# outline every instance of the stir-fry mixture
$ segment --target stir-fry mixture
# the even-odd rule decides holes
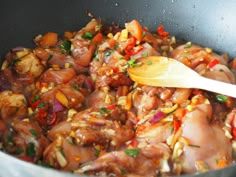
[[[226,54],[218,55],[211,49],[190,43],[180,43],[164,29],[162,25],[158,26],[156,32],[150,32],[148,28],[143,26],[136,20],[130,21],[122,28],[116,25],[106,26],[98,19],[92,19],[83,29],[74,32],[66,31],[62,37],[56,33],[52,32],[36,36],[34,40],[36,47],[32,49],[21,47],[13,48],[6,56],[1,66],[0,79],[0,147],[2,151],[25,161],[48,167],[73,173],[100,176],[167,176],[203,172],[224,167],[233,163],[236,144],[236,118],[235,99],[227,96],[196,89],[152,87],[135,83],[128,77],[127,68],[142,65],[137,59],[141,57],[158,55],[171,57],[183,63],[205,77],[229,83],[235,83],[236,60],[229,60]],[[148,65],[152,65],[151,61]]]

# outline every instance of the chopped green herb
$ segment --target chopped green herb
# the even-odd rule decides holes
[[[162,177],[162,174],[159,170],[157,176],[158,177]]]
[[[102,114],[107,114],[111,111],[107,109],[108,108],[103,107],[99,109],[101,110],[99,112]]]
[[[110,56],[112,52],[112,50],[109,50],[105,52],[104,55],[106,56]]]
[[[76,138],[75,138],[71,136],[70,137],[70,144],[75,145],[76,145]]]
[[[36,107],[39,108],[43,108],[45,106],[43,102],[40,102],[38,106]]]
[[[99,24],[95,26],[95,30],[98,31],[101,29],[102,25],[103,24]]]
[[[224,70],[222,69],[218,70],[221,72],[224,72]]]
[[[15,145],[14,144],[12,135],[7,135],[6,137],[7,143],[11,146]]]
[[[139,152],[139,148],[135,148],[133,149],[127,149],[126,148],[125,153],[133,157],[137,157],[137,156]]]
[[[146,33],[146,31],[142,31],[142,37],[145,37]]]
[[[52,59],[53,55],[51,54],[49,55],[47,60],[50,61],[48,60]]]
[[[122,175],[126,175],[128,173],[123,169],[120,170],[120,171]]]
[[[143,52],[142,55],[142,57],[147,57],[149,55],[148,52]]]
[[[16,63],[21,61],[21,59],[17,59],[19,58],[15,59],[12,61],[12,65],[15,65]]]
[[[95,154],[96,157],[98,157],[101,151],[101,150],[96,149]]]
[[[91,40],[93,38],[93,34],[90,32],[85,32],[82,36],[82,38]]]
[[[200,148],[200,145],[189,144],[189,146],[197,148]]]
[[[218,94],[216,96],[216,100],[221,103],[225,103],[227,101],[228,97],[224,95]]]
[[[43,162],[41,165],[44,167],[49,168],[53,168],[52,164],[51,166],[49,162]]]
[[[33,103],[40,99],[39,95],[37,93],[35,96],[34,94]]]
[[[147,65],[152,65],[152,61],[147,61]]]
[[[207,116],[206,119],[209,123],[210,121],[211,120],[209,116]]]
[[[73,84],[72,83],[71,88],[72,88],[79,91],[79,87],[77,85]]]
[[[17,150],[16,148],[15,155],[19,155],[24,152],[23,148],[18,148]]]
[[[27,103],[25,99],[22,99],[22,103],[25,105],[27,105]]]
[[[30,157],[35,157],[36,152],[35,151],[35,147],[34,143],[30,142],[27,147],[26,152],[27,156]]]
[[[120,57],[119,60],[123,60],[124,58],[125,57]]]
[[[56,146],[56,148],[60,151],[63,156],[64,158],[65,156],[65,154],[62,147],[60,146]]]
[[[18,107],[16,107],[16,112],[18,112],[20,108]]]
[[[31,129],[29,130],[32,135],[34,135],[37,140],[40,138],[36,130],[35,129]]]
[[[68,54],[72,53],[71,52],[71,41],[69,40],[65,40],[60,46],[60,48]]]
[[[128,64],[130,67],[141,66],[142,63],[135,63],[137,62],[135,58],[131,58],[128,62]]]
[[[192,47],[192,43],[190,42],[188,42],[186,43],[184,48],[191,48]]]
[[[115,49],[119,48],[120,44],[118,41],[115,46]]]

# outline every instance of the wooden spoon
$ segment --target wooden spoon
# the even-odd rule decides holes
[[[131,79],[136,82],[144,85],[164,87],[192,88],[197,88],[210,91],[229,96],[236,98],[236,85],[231,84],[206,78],[200,75],[196,72],[177,60],[165,57],[157,56],[150,56],[148,57],[141,58],[137,60],[141,65],[128,68],[128,72]]]

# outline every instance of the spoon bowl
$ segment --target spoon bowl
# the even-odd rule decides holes
[[[129,75],[132,80],[140,84],[152,86],[166,87],[187,88],[196,88],[206,90],[236,98],[236,85],[231,84],[206,78],[200,75],[196,72],[182,63],[174,59],[160,56],[150,56],[138,59],[138,61],[142,65],[133,67],[129,67],[128,70]]]

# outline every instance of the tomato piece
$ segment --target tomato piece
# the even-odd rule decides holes
[[[216,65],[219,64],[219,60],[218,59],[214,59],[211,61],[210,62],[208,65],[208,68],[212,68]]]
[[[101,43],[103,39],[103,37],[102,33],[97,33],[94,37],[93,36],[92,43],[97,44]]]
[[[44,34],[41,39],[39,43],[40,43],[40,46],[45,47],[51,47],[55,46],[58,40],[58,34],[53,32],[49,32],[45,34]]]
[[[128,31],[129,32],[139,41],[141,41],[143,37],[143,29],[141,25],[137,20],[134,20],[128,23],[126,23],[126,28]]]
[[[181,125],[181,122],[180,121],[175,119],[173,123],[174,129],[174,134],[177,132]]]
[[[169,33],[165,31],[164,32],[164,27],[165,26],[161,25],[157,27],[157,32],[160,36],[164,37],[168,37]]]

